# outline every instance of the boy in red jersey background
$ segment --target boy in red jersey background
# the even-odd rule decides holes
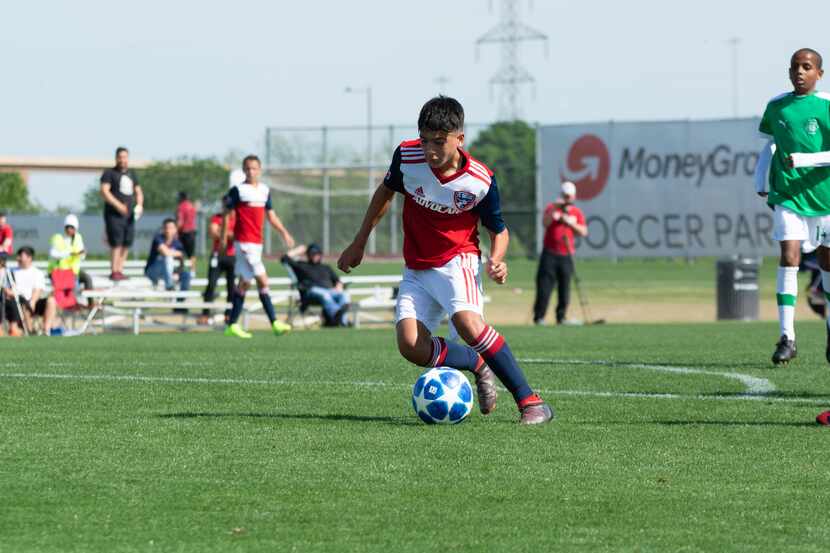
[[[225,251],[228,243],[228,224],[231,212],[235,213],[235,222],[233,230],[235,258],[235,272],[239,279],[238,284],[232,295],[232,304],[225,335],[251,339],[251,334],[242,329],[238,322],[244,304],[245,296],[251,280],[256,280],[260,299],[275,335],[282,335],[291,329],[290,325],[277,320],[268,289],[268,277],[262,260],[263,238],[263,225],[266,219],[279,234],[288,248],[294,247],[294,240],[272,208],[270,190],[267,185],[259,181],[261,170],[261,162],[257,156],[250,155],[243,159],[243,168],[246,177],[244,182],[231,188],[224,199],[224,213],[220,251]]]

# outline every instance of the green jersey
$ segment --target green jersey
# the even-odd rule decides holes
[[[830,94],[818,92],[801,97],[791,92],[775,97],[768,103],[760,124],[759,131],[765,137],[774,141],[776,148],[770,164],[768,204],[780,205],[804,216],[830,215],[830,167],[790,168],[787,163],[788,155],[796,153],[816,153],[830,150]]]

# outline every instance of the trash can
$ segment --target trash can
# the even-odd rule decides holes
[[[753,258],[734,256],[727,258],[723,258],[717,261],[717,320],[737,320],[750,321],[759,319],[759,287],[758,280],[760,260]]]

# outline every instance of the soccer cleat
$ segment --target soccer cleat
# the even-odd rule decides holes
[[[826,411],[821,413],[816,417],[816,421],[819,425],[830,426],[830,411]]]
[[[797,356],[797,350],[795,340],[789,340],[786,335],[782,335],[780,339],[776,345],[776,349],[772,357],[772,362],[777,365],[780,364],[786,364]]]
[[[521,413],[520,424],[525,425],[531,425],[547,423],[553,420],[554,416],[553,409],[544,402],[542,403],[527,405],[521,409]]]
[[[237,322],[226,327],[223,335],[230,337],[236,337],[246,339],[252,338],[252,334],[245,331]]]
[[[495,409],[497,397],[496,382],[496,378],[494,372],[483,362],[474,374],[479,406],[481,413],[486,415],[490,413]]]
[[[279,336],[289,332],[292,330],[292,326],[276,319],[272,324],[272,329],[275,335]]]

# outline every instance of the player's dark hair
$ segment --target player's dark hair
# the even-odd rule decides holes
[[[822,70],[823,66],[823,59],[820,53],[813,49],[809,48],[802,48],[793,53],[791,59],[791,63],[799,53],[807,53],[812,54],[816,58],[817,68]]]
[[[35,254],[35,250],[30,246],[21,246],[17,251],[17,255],[22,255],[20,254],[26,253],[29,257],[34,258]]]
[[[183,191],[179,191],[177,195],[177,199],[180,203],[181,202],[188,199],[188,195],[187,192]]]
[[[3,218],[7,216],[7,213],[4,211],[0,211],[0,218]]]
[[[442,132],[451,132],[463,130],[464,124],[464,111],[462,105],[456,99],[440,95],[431,99],[425,103],[420,112],[418,120],[418,127],[419,131]]]
[[[129,149],[123,146],[119,146],[116,150],[115,153],[115,157],[118,157],[119,154],[123,152],[129,153]]]
[[[162,227],[163,227],[167,225],[167,224],[171,224],[176,225],[176,221],[174,219],[170,218],[166,218],[163,220]]]
[[[245,157],[242,161],[243,170],[247,162],[252,161],[256,161],[260,166],[262,165],[260,159],[257,155],[251,154]]]

